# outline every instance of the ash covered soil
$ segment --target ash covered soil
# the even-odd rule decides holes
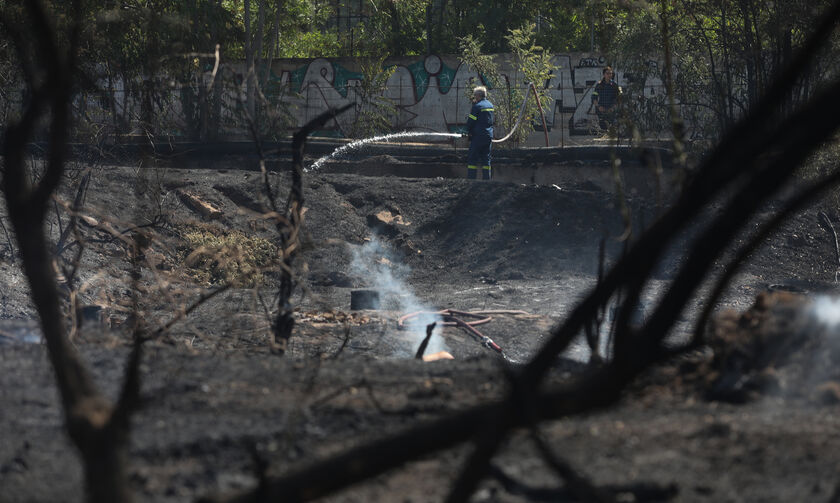
[[[624,225],[617,196],[584,179],[561,186],[425,178],[367,177],[350,174],[306,174],[304,239],[296,263],[296,328],[285,357],[271,352],[270,318],[276,309],[277,268],[270,263],[246,264],[243,256],[278,243],[274,221],[261,215],[264,191],[260,173],[233,162],[223,170],[95,166],[87,189],[80,236],[69,235],[64,242],[86,241],[75,283],[86,320],[72,338],[104,391],[116,398],[130,341],[133,307],[128,246],[116,237],[133,225],[142,225],[152,238],[143,252],[138,300],[144,322],[156,328],[226,278],[237,285],[200,305],[164,335],[147,344],[142,370],[144,406],[133,420],[129,479],[139,501],[190,501],[211,493],[253,489],[258,482],[255,456],[267,462],[269,476],[285,474],[345,450],[506,395],[508,365],[526,361],[596,281],[599,242],[604,239],[608,264],[621,254]],[[753,256],[720,301],[721,316],[710,341],[718,345],[660,365],[631,384],[618,405],[605,411],[541,424],[541,434],[576,471],[626,501],[830,501],[840,463],[840,353],[831,340],[837,329],[816,319],[811,308],[835,288],[835,237],[818,223],[818,210],[836,220],[836,210],[826,201],[795,216]],[[83,475],[77,454],[64,433],[59,398],[18,261],[5,239],[0,259],[0,501],[83,501]],[[507,441],[472,501],[574,501],[525,432],[516,432]],[[466,444],[410,463],[326,498],[330,501],[442,501],[471,450]],[[399,328],[399,318],[411,312],[442,310],[493,311],[490,322],[475,326],[505,351],[507,363],[460,328],[447,325],[435,333],[429,353],[444,350],[454,357],[426,363],[413,358],[425,328]],[[548,380],[559,384],[585,371],[589,353],[582,339],[557,360]],[[691,239],[687,234],[675,247],[655,275],[644,303],[649,310],[679,264]],[[650,193],[626,196],[635,227],[651,222],[659,211]],[[379,310],[350,310],[351,291],[372,288],[381,293]],[[231,238],[237,252],[214,258],[213,236]],[[696,312],[695,302],[676,325],[673,338],[686,337]],[[77,165],[66,182],[61,200],[72,201],[82,173]],[[284,202],[290,177],[272,172],[268,177]],[[68,221],[53,218],[50,232],[57,243]],[[197,200],[219,211],[202,215]]]

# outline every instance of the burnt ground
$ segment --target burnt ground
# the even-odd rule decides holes
[[[165,322],[226,275],[238,285],[201,305],[163,336],[147,344],[142,367],[144,406],[133,420],[130,481],[140,501],[190,501],[208,493],[253,488],[257,482],[254,453],[267,462],[269,475],[283,474],[349,448],[505,395],[507,364],[458,327],[445,327],[433,337],[434,350],[446,349],[455,359],[424,362],[413,359],[419,336],[397,326],[400,315],[420,310],[504,311],[477,328],[498,343],[513,364],[526,361],[596,280],[599,241],[605,239],[609,264],[621,253],[624,225],[615,194],[583,175],[550,184],[510,181],[478,182],[440,177],[414,178],[321,172],[306,174],[305,234],[295,298],[297,325],[287,356],[271,353],[269,317],[275,303],[276,268],[267,263],[259,276],[217,267],[188,244],[189,232],[206,231],[207,235],[278,240],[273,221],[260,216],[263,183],[251,160],[227,160],[213,169],[95,165],[87,193],[81,234],[86,243],[75,286],[87,317],[73,340],[109,397],[117,393],[130,339],[131,287],[127,246],[113,236],[136,224],[153,233],[153,243],[144,251],[139,300],[143,318],[151,327]],[[835,237],[817,222],[820,210],[836,221],[836,210],[828,199],[795,216],[753,256],[719,303],[724,314],[712,339],[714,346],[659,366],[631,385],[620,403],[609,410],[542,424],[542,434],[564,460],[598,485],[612,488],[621,501],[830,501],[840,463],[840,391],[831,324],[817,320],[809,309],[820,292],[833,292],[836,267]],[[59,400],[18,263],[4,234],[0,254],[0,501],[82,501],[82,473],[77,455],[64,434]],[[510,437],[472,501],[572,501],[524,431]],[[329,501],[441,501],[470,451],[466,445],[415,461],[325,499]],[[663,291],[691,241],[689,232],[662,263],[644,300],[649,309]],[[557,360],[548,380],[561,383],[584,371],[589,352],[582,340]],[[652,221],[660,210],[649,192],[626,194],[636,228]],[[350,310],[351,290],[378,289],[383,304],[376,310]],[[696,312],[695,302],[680,320],[671,337],[686,337]],[[62,199],[70,201],[84,165],[73,163]],[[189,206],[193,195],[221,212],[207,217]],[[250,241],[221,262],[232,262],[266,243]],[[284,201],[289,177],[272,172],[270,179]],[[67,222],[54,219],[50,231],[56,240]],[[797,293],[767,295],[772,289]]]

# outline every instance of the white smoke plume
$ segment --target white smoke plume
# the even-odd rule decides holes
[[[421,302],[403,280],[411,272],[406,265],[401,264],[389,248],[374,236],[362,246],[351,247],[352,256],[351,273],[365,279],[368,287],[379,291],[383,308],[398,311],[400,315],[418,312],[430,313],[438,310]],[[448,349],[441,335],[443,318],[436,314],[423,314],[411,319],[405,326],[411,346],[400,351],[401,356],[413,357],[426,334],[426,327],[432,323],[437,323],[425,352],[429,354]]]
[[[836,329],[840,322],[840,299],[825,295],[820,295],[815,298],[813,302],[813,311],[818,320],[829,326],[831,328]]]

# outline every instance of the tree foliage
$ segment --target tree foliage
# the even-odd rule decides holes
[[[388,80],[397,68],[393,66],[383,69],[384,57],[378,58],[366,58],[361,61],[360,67],[362,75],[360,85],[356,87],[357,99],[356,117],[350,135],[356,138],[364,138],[389,132],[393,126],[392,119],[398,112],[396,105],[389,98],[384,95]]]
[[[538,103],[529,95],[531,91],[530,84],[533,83],[539,100],[544,108],[549,106],[551,98],[544,84],[550,79],[551,73],[555,68],[551,61],[551,55],[542,47],[536,44],[535,25],[527,23],[517,29],[511,29],[504,38],[508,45],[508,50],[512,55],[512,66],[516,73],[508,77],[501,74],[493,57],[484,53],[481,42],[469,34],[459,40],[462,61],[480,76],[483,82],[474,82],[465,89],[468,98],[472,96],[473,89],[479,85],[487,85],[494,93],[492,100],[496,109],[497,123],[509,131],[517,128],[512,137],[513,143],[523,142],[534,129],[534,124],[540,120]],[[518,127],[517,123],[524,100],[527,100],[522,120]]]
[[[813,28],[830,1],[805,2],[801,0],[747,0],[725,1],[685,0],[670,2],[662,1],[624,7],[622,2],[616,2],[608,20],[614,28],[608,37],[603,37],[603,50],[615,64],[634,76],[636,85],[653,76],[664,77],[661,23],[668,22],[669,43],[672,53],[674,95],[683,114],[702,126],[694,131],[697,137],[715,137],[729,128],[759,100],[775,77],[795,58],[807,35]],[[836,59],[838,44],[835,34],[832,40],[819,51],[815,65],[800,77],[782,106],[789,108],[805,101],[836,73],[831,62]]]
[[[528,102],[523,121],[516,133],[513,141],[521,142],[526,140],[529,135],[535,129],[534,125],[541,121],[539,113],[540,108],[547,109],[550,105],[552,100],[545,85],[549,80],[555,67],[551,62],[551,54],[535,43],[535,25],[527,23],[521,27],[511,30],[505,39],[508,43],[514,59],[514,66],[523,76],[522,86],[518,87],[521,93],[517,100],[520,104],[524,99]],[[528,95],[532,90],[534,94],[533,99]]]
[[[575,51],[593,51],[621,71],[626,123],[649,129],[640,134],[670,131],[669,98],[662,92],[652,92],[651,81],[673,85],[673,97],[694,138],[716,138],[756,103],[774,77],[793,58],[829,0],[791,0],[598,0],[594,1],[496,0],[372,0],[364,2],[325,0],[93,0],[82,5],[78,71],[81,75],[74,115],[87,118],[74,133],[98,138],[105,134],[157,137],[171,135],[209,141],[229,117],[253,122],[263,136],[286,136],[289,111],[269,103],[285,103],[267,62],[279,57],[354,57],[381,61],[387,56],[417,56],[430,53],[458,54],[494,88],[497,105],[510,108],[507,115],[515,115],[522,98],[513,82],[502,82],[478,58],[485,54],[512,53],[517,68],[547,68],[547,55]],[[836,35],[817,55],[817,64],[802,75],[782,106],[792,107],[808,98],[836,73],[833,63],[840,48]],[[16,113],[14,105],[27,99],[18,92],[26,79],[4,70],[14,66],[17,56],[8,46],[0,46],[0,75],[4,122]],[[56,0],[44,0],[59,42],[65,44],[70,7]],[[666,76],[662,22],[668,22],[673,78]],[[23,18],[22,9],[13,2],[4,7],[10,22]],[[222,94],[241,93],[240,104],[226,109]],[[208,73],[217,63],[217,54],[223,70],[208,83]],[[245,75],[225,63],[245,61]],[[538,84],[547,80],[539,75],[522,77]],[[179,119],[160,123],[170,110]],[[88,116],[88,109],[98,111],[101,116]]]

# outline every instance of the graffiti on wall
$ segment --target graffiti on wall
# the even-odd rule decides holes
[[[495,89],[467,65],[452,56],[429,55],[422,57],[385,60],[384,67],[391,72],[380,96],[390,103],[388,120],[392,131],[459,132],[463,130],[470,107],[468,90],[477,84],[489,85],[491,100],[504,90]],[[309,60],[278,60],[258,72],[263,80],[261,109],[276,116],[283,115],[285,123],[272,132],[282,135],[330,109],[355,104],[356,113],[345,113],[330,122],[318,133],[325,136],[350,137],[363,101],[362,85],[364,76],[352,59],[318,59]],[[173,86],[160,86],[166,89],[155,102],[153,134],[187,138],[226,138],[249,137],[250,132],[244,112],[246,70],[244,64],[226,65],[215,80],[210,69],[195,81]],[[591,104],[593,87],[600,78],[606,59],[588,54],[558,54],[551,59],[554,68],[549,79],[539,84],[550,98],[549,106],[544,108],[547,132],[552,146],[576,136],[600,134]],[[113,130],[114,135],[147,135],[146,125],[140,121],[141,95],[135,86],[116,80],[102,84],[102,93],[79,94],[74,107],[78,112],[104,126],[96,130]],[[657,62],[651,61],[638,77],[615,68],[617,84],[634,88],[626,103],[649,105],[663,96],[661,81],[652,76],[658,74]],[[504,62],[509,58],[500,56],[499,67],[503,82],[525,94],[527,90],[520,74]],[[535,121],[536,131],[525,144],[538,145],[544,141],[541,121]],[[653,109],[650,122],[663,122]],[[500,124],[496,134],[503,135],[505,130]]]
[[[392,119],[393,130],[401,130],[447,132],[460,131],[465,124],[470,105],[467,90],[477,83],[486,84],[479,75],[463,63],[436,55],[430,55],[413,61],[386,62],[386,67],[394,70],[387,82],[383,96],[393,103],[396,111]],[[275,89],[285,88],[288,92],[277,94],[301,125],[311,118],[329,109],[352,103],[358,104],[360,99],[356,90],[361,83],[362,75],[346,67],[342,62],[325,59],[316,59],[297,67],[289,67],[288,63],[276,63],[272,68],[272,81]],[[546,123],[552,142],[562,137],[597,134],[593,126],[597,121],[591,106],[593,87],[600,78],[605,63],[604,57],[557,55],[551,59],[555,68],[548,80],[542,84],[553,101],[546,111]],[[327,126],[323,134],[346,136],[355,118],[352,114],[346,114]],[[644,94],[655,95],[662,84],[658,79],[647,78],[644,84]],[[516,79],[517,73],[503,66],[501,70],[502,76],[515,87],[525,85]],[[616,68],[616,81],[620,85],[633,78]]]

